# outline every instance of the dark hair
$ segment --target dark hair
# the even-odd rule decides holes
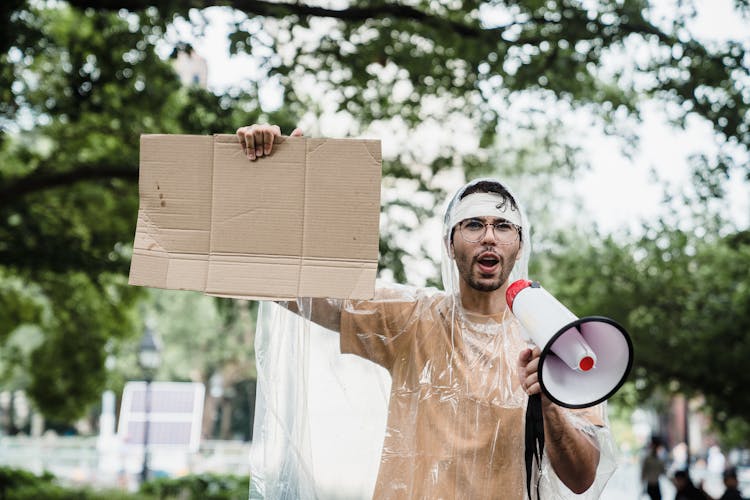
[[[477,193],[495,193],[501,195],[506,203],[511,202],[511,207],[514,211],[518,211],[518,205],[513,197],[503,185],[495,181],[483,180],[469,186],[461,193],[459,199],[462,199],[469,195]]]
[[[726,479],[737,479],[737,472],[736,468],[732,467],[728,467],[723,473],[723,478]]]
[[[510,203],[512,211],[518,211],[519,208],[515,200],[508,190],[499,182],[488,180],[482,180],[467,187],[459,196],[459,201],[472,194],[479,193],[492,193],[499,194],[503,199],[503,204]],[[523,233],[522,228],[519,227],[519,240],[523,243]],[[455,231],[455,227],[451,229],[450,240],[452,243]]]

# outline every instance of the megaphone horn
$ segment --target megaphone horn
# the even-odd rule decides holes
[[[506,300],[509,307],[533,341],[542,350],[539,361],[538,374],[541,389],[548,398],[557,404],[568,408],[584,408],[593,406],[611,397],[624,383],[632,367],[633,351],[632,341],[624,328],[612,319],[595,316],[579,318],[575,315],[537,283],[527,280],[518,280],[511,284],[506,291]]]

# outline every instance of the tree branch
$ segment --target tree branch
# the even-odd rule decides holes
[[[502,34],[511,28],[532,23],[542,25],[561,24],[557,21],[551,21],[543,17],[533,16],[526,21],[515,21],[507,24],[490,28],[482,28],[479,22],[465,23],[395,2],[364,6],[351,6],[341,9],[334,9],[309,5],[299,2],[291,3],[266,0],[175,0],[170,4],[171,10],[165,14],[176,13],[186,15],[190,9],[202,9],[214,6],[223,6],[235,8],[250,15],[265,16],[279,19],[289,16],[332,18],[348,22],[363,22],[370,19],[392,19],[418,22],[444,32],[449,31],[468,38],[492,40],[498,43],[502,41],[516,45],[530,43],[535,45],[546,38],[541,36],[522,37],[511,42],[502,38]],[[155,0],[67,0],[73,7],[116,11],[122,9],[136,11],[156,6]],[[675,40],[651,24],[643,22],[627,22],[621,24],[621,28],[625,33],[657,36],[662,43],[672,44]],[[598,23],[600,30],[604,28],[604,24]]]
[[[68,186],[83,181],[114,179],[120,179],[137,182],[139,169],[127,166],[111,166],[83,165],[73,170],[43,174],[33,173],[26,176],[7,180],[0,185],[0,206],[5,206],[29,194],[63,186]]]
[[[300,3],[290,3],[261,0],[227,0],[216,2],[205,0],[178,0],[172,4],[177,12],[186,12],[191,8],[200,9],[218,5],[232,7],[249,14],[279,18],[294,15],[305,17],[317,17],[332,18],[350,22],[361,22],[370,19],[383,19],[387,18],[418,22],[429,25],[437,29],[452,31],[462,36],[474,38],[482,38],[488,36],[496,37],[510,26],[503,26],[484,29],[478,24],[472,25],[438,16],[410,6],[396,3],[372,5],[367,7],[353,6],[342,9],[332,9]],[[67,0],[73,7],[115,11],[120,9],[141,10],[154,5],[154,0],[107,0],[100,2],[93,0]]]

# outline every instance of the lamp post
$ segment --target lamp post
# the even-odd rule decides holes
[[[151,383],[160,364],[161,360],[161,346],[150,325],[147,324],[138,348],[138,363],[142,371],[146,383],[144,399],[144,411],[145,415],[143,440],[144,454],[141,476],[141,483],[145,482],[148,478],[149,444],[150,411],[151,407]]]

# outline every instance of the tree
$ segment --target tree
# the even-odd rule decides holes
[[[254,401],[237,396],[236,392],[247,388],[245,382],[256,379],[254,342],[255,320],[257,313],[257,302],[219,300],[199,293],[165,290],[154,290],[151,294],[153,298],[153,315],[159,318],[159,331],[164,343],[164,367],[160,375],[168,380],[187,380],[204,383],[207,390],[204,410],[203,431],[204,437],[212,437],[213,424],[220,411],[222,419],[219,426],[219,438],[230,439],[230,419],[233,414],[248,414],[254,407]],[[251,434],[250,421],[245,421],[241,430],[247,438]],[[240,407],[245,401],[250,404],[245,407]],[[211,393],[217,390],[221,395]]]
[[[183,132],[204,133],[218,131],[258,116],[254,96],[216,96],[204,90],[182,88],[169,63],[156,55],[155,45],[162,34],[158,25],[148,21],[148,17],[78,11],[62,4],[49,7],[27,7],[10,17],[19,43],[5,52],[3,68],[12,67],[13,106],[2,109],[7,127],[0,150],[0,366],[6,388],[25,388],[45,415],[68,422],[84,413],[88,404],[96,401],[108,380],[105,358],[123,348],[123,342],[139,334],[143,327],[133,306],[142,292],[126,283],[137,209],[137,166],[139,134],[150,132]]]
[[[599,238],[592,244],[566,241],[567,251],[554,251],[544,256],[546,271],[539,270],[548,280],[546,284],[560,300],[581,316],[595,314],[617,318],[631,334],[635,350],[633,377],[641,401],[657,390],[705,397],[707,410],[720,427],[725,428],[734,421],[747,421],[750,416],[750,398],[745,388],[750,381],[744,362],[750,354],[750,291],[746,277],[750,256],[750,233],[740,230],[722,237],[716,227],[699,225],[688,231],[662,221],[648,226],[643,237],[625,244],[610,237]]]
[[[470,173],[491,170],[496,159],[491,148],[508,144],[509,129],[516,127],[546,128],[552,106],[589,110],[601,117],[604,130],[628,134],[625,117],[637,117],[640,104],[649,98],[663,102],[677,124],[696,114],[712,122],[723,153],[696,156],[696,177],[703,183],[705,196],[719,195],[733,163],[744,169],[749,140],[746,46],[739,42],[703,43],[691,36],[688,25],[695,15],[691,2],[683,2],[670,21],[656,24],[649,1],[606,1],[587,3],[563,1],[441,2],[352,1],[337,9],[300,2],[288,3],[259,0],[239,0],[225,3],[248,16],[236,21],[231,38],[231,50],[251,52],[267,72],[261,79],[277,78],[284,92],[284,109],[297,119],[324,101],[352,118],[355,130],[375,121],[394,120],[412,128],[424,122],[439,123],[444,128],[460,122],[480,138],[472,154],[458,154],[456,144],[448,144],[426,158],[406,146],[398,157],[386,160],[383,171],[395,186],[395,179],[411,179],[416,191],[439,191],[434,174],[451,167],[464,168]],[[215,4],[201,1],[111,0],[104,2],[73,0],[67,3],[86,12],[111,12],[138,24],[150,42],[131,53],[153,60],[149,52],[170,21],[185,19],[198,31],[203,28],[202,10]],[[80,164],[51,180],[36,170],[2,184],[0,199],[95,175],[103,179],[124,174],[134,182],[134,170],[110,162],[96,165]],[[13,49],[33,54],[41,50],[37,40],[44,40],[43,29],[29,13],[26,1],[10,2],[6,43],[11,48],[8,69],[23,67]],[[402,251],[387,228],[381,246],[383,266],[404,278],[399,256]],[[555,166],[570,172],[586,160],[565,146],[555,158]],[[549,129],[548,143],[565,145],[567,138],[554,139],[564,124]],[[23,106],[22,91],[13,92],[10,110]],[[646,61],[626,55],[639,47],[650,54]],[[747,1],[737,1],[737,15],[747,15]],[[12,90],[16,74],[7,72],[5,82]],[[223,120],[223,131],[234,130],[235,121]],[[226,95],[217,101],[227,110]],[[544,121],[527,119],[536,112]],[[725,153],[734,147],[739,154]]]
[[[4,365],[17,383],[33,388],[35,400],[45,411],[70,417],[102,387],[104,352],[140,331],[131,308],[139,295],[124,283],[136,216],[138,135],[150,132],[222,133],[261,119],[280,124],[286,131],[307,113],[337,112],[349,117],[354,131],[384,123],[407,130],[433,125],[470,134],[469,145],[447,141],[426,155],[410,145],[384,163],[385,189],[404,186],[420,195],[389,199],[384,208],[385,231],[381,243],[381,266],[400,280],[406,276],[405,258],[422,250],[405,248],[398,233],[412,233],[436,204],[442,171],[459,170],[471,176],[495,170],[499,162],[517,159],[508,169],[525,170],[530,164],[523,147],[546,153],[536,178],[554,171],[569,177],[584,160],[564,134],[567,124],[557,110],[587,110],[599,118],[597,124],[609,133],[627,134],[628,117],[635,118],[644,99],[663,101],[678,124],[695,115],[711,121],[719,141],[740,155],[706,156],[696,176],[704,181],[706,197],[721,194],[720,176],[730,173],[734,160],[747,154],[750,141],[747,48],[739,43],[703,43],[690,35],[691,3],[683,1],[671,24],[653,22],[649,2],[604,0],[597,2],[546,1],[370,2],[355,0],[335,9],[303,2],[285,3],[257,0],[236,0],[224,3],[245,13],[230,36],[232,51],[252,52],[266,72],[260,79],[276,79],[283,90],[283,109],[263,114],[257,91],[260,80],[222,95],[180,86],[167,61],[157,55],[168,25],[175,19],[188,20],[196,30],[202,29],[202,10],[214,4],[198,0],[162,2],[154,0],[73,0],[51,3],[12,0],[3,3],[0,30],[0,124],[0,278],[0,340],[6,353]],[[646,61],[625,57],[634,46],[651,54]],[[74,387],[86,388],[64,405],[62,395]],[[735,1],[738,15],[747,15],[748,1]],[[71,357],[52,372],[57,352]],[[533,137],[519,148],[516,135],[529,132]],[[64,343],[84,331],[94,339],[76,338],[77,345]],[[418,215],[402,221],[403,206]],[[50,382],[71,376],[70,387]]]
[[[740,42],[702,43],[691,35],[689,24],[696,14],[692,2],[681,2],[673,19],[660,24],[653,20],[652,5],[644,0],[583,2],[557,1],[433,2],[422,0],[408,2],[351,0],[339,9],[303,2],[286,3],[261,0],[235,0],[227,4],[247,14],[247,22],[238,22],[231,37],[233,50],[260,53],[269,76],[278,76],[285,91],[285,103],[292,106],[301,101],[305,76],[315,80],[327,92],[335,92],[338,109],[346,110],[364,122],[398,116],[413,125],[432,115],[445,116],[446,110],[468,113],[479,126],[485,146],[493,141],[500,110],[493,101],[509,99],[519,93],[532,93],[542,101],[550,97],[595,110],[615,128],[623,112],[636,112],[643,99],[652,97],[671,104],[675,122],[681,123],[693,113],[710,121],[726,146],[739,145],[745,152],[750,144],[747,46]],[[214,4],[200,1],[111,0],[106,2],[70,0],[71,5],[81,8],[144,10],[154,8],[168,21]],[[734,159],[727,154],[717,158],[705,158],[714,173],[726,174]],[[644,48],[649,54],[647,61],[624,57],[629,49]],[[748,2],[742,0],[734,2],[739,16],[748,14]],[[430,108],[435,96],[448,98],[438,112]],[[626,59],[624,64],[612,66],[613,54]]]

